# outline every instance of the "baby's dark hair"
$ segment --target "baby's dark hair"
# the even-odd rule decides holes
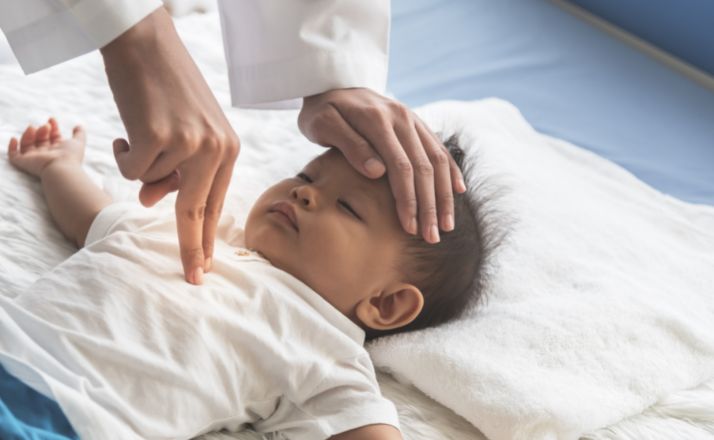
[[[491,201],[484,193],[492,193],[491,188],[486,188],[483,179],[469,188],[469,182],[473,182],[471,161],[467,161],[463,150],[459,147],[456,135],[452,135],[443,143],[460,169],[467,185],[467,191],[461,194],[454,193],[454,216],[455,228],[448,232],[441,231],[439,244],[428,244],[420,235],[410,236],[406,240],[404,248],[404,257],[397,265],[398,270],[406,277],[405,281],[414,285],[420,289],[424,298],[423,310],[410,324],[399,328],[383,331],[366,328],[366,341],[382,336],[411,331],[436,326],[458,318],[465,312],[483,300],[482,293],[486,283],[485,263],[503,238],[492,225],[490,219],[492,214],[486,205]]]

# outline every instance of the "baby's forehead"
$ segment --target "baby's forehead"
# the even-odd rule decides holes
[[[305,165],[305,170],[312,169],[321,173],[335,173],[350,180],[352,184],[360,187],[364,187],[372,192],[379,191],[383,185],[378,184],[380,179],[371,179],[363,175],[359,172],[349,163],[340,150],[336,148],[332,147],[325,152],[314,158]]]
[[[347,162],[343,154],[337,148],[331,147],[324,152],[313,158],[305,165],[305,167],[312,166],[316,166],[321,167],[330,164],[334,163]]]
[[[341,176],[346,177],[351,181],[350,185],[361,190],[378,201],[381,208],[388,204],[394,205],[393,198],[386,174],[378,179],[372,179],[365,176],[360,173],[349,163],[340,150],[333,147],[308,162],[304,167],[305,171],[312,170],[322,173],[339,173]]]

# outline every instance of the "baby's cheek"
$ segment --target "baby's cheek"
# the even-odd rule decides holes
[[[347,276],[350,272],[349,268],[351,256],[351,250],[342,243],[338,238],[326,236],[316,241],[315,246],[311,246],[302,262],[306,270],[310,272],[310,277],[324,289],[333,289],[337,286],[349,281]]]

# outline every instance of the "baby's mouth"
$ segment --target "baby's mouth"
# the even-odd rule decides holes
[[[295,209],[291,203],[284,201],[279,201],[270,205],[268,212],[274,214],[278,216],[285,221],[290,224],[295,231],[299,231],[297,216]]]

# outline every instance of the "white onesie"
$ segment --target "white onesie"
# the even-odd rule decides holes
[[[90,227],[85,247],[11,300],[0,295],[0,364],[32,387],[57,401],[81,439],[181,439],[220,429],[235,431],[248,426],[279,439],[318,440],[361,426],[378,423],[399,427],[395,406],[381,395],[371,361],[363,346],[365,332],[304,283],[243,248],[243,232],[228,215],[219,224],[212,271],[204,276],[204,286],[192,286],[183,279],[173,215],[157,218],[153,212],[134,204],[112,204],[101,211]]]

